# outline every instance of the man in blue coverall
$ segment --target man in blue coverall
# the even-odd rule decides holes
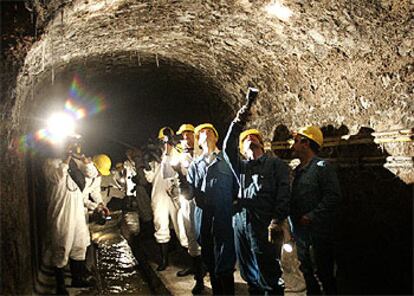
[[[243,107],[230,125],[224,144],[224,155],[236,177],[240,186],[238,198],[238,204],[243,208],[234,217],[236,237],[236,248],[241,271],[249,285],[250,292],[258,293],[254,286],[254,280],[258,279],[257,283],[262,293],[283,295],[283,289],[279,284],[279,280],[282,274],[279,263],[280,250],[268,240],[268,227],[281,231],[280,224],[288,217],[290,192],[289,187],[289,173],[288,166],[280,159],[267,156],[264,152],[264,144],[260,131],[253,129],[242,131],[247,119],[248,112],[247,107]],[[244,156],[244,160],[240,160],[239,151]]]
[[[191,198],[195,198],[196,205],[195,214],[195,227],[196,235],[201,246],[201,253],[202,259],[210,275],[210,279],[214,295],[230,295],[234,294],[234,277],[233,275],[235,263],[234,237],[232,223],[232,202],[234,190],[234,177],[222,154],[216,146],[218,138],[218,133],[212,124],[207,123],[199,125],[195,129],[195,136],[202,150],[202,154],[194,159],[189,168],[187,176],[188,185],[185,190],[182,183],[180,186],[184,196]]]
[[[334,275],[334,254],[333,229],[336,209],[341,197],[339,183],[335,172],[330,164],[316,155],[323,143],[323,136],[321,130],[315,126],[307,126],[294,133],[294,143],[292,147],[294,155],[300,159],[300,163],[294,172],[294,179],[292,184],[291,215],[293,226],[293,232],[298,248],[298,256],[301,263],[301,269],[304,275],[307,287],[307,291],[309,295],[321,294],[321,290],[314,274],[314,269],[311,258],[311,246],[313,251],[314,260],[316,265],[316,273],[322,285],[323,292],[328,295],[336,295],[336,283]]]

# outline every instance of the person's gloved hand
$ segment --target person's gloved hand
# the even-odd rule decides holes
[[[95,210],[95,211],[99,213],[100,212],[104,212],[102,213],[106,216],[109,216],[110,215],[110,211],[106,206],[105,207],[103,203],[99,203]]]
[[[283,230],[279,224],[275,219],[274,220],[273,218],[268,227],[268,241],[271,243],[276,243],[280,241],[283,241]]]

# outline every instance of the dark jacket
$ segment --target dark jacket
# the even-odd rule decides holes
[[[203,259],[208,267],[209,272],[213,272],[217,275],[222,274],[232,274],[236,260],[235,255],[234,238],[232,223],[232,206],[234,183],[234,178],[230,169],[224,160],[221,152],[216,155],[216,159],[209,164],[205,160],[202,156],[195,158],[191,164],[188,170],[187,180],[189,185],[189,190],[186,194],[191,197],[195,198],[197,206],[195,212],[195,228],[198,240],[202,248]]]
[[[341,198],[340,188],[337,176],[332,166],[326,161],[318,157],[314,157],[305,167],[295,169],[294,174],[294,179],[292,185],[291,214],[294,225],[300,217],[306,214],[312,221],[311,229],[314,234],[324,235],[328,235],[332,233],[332,229],[336,213],[336,209]]]
[[[246,208],[248,212],[254,234],[258,239],[267,240],[267,228],[273,218],[280,222],[287,218],[289,211],[289,201],[290,197],[289,180],[289,168],[283,161],[278,158],[265,155],[256,160],[252,160],[248,161],[240,159],[238,143],[239,137],[243,127],[239,124],[233,122],[230,126],[223,144],[224,157],[229,164],[239,184],[239,188],[238,201],[241,206]]]

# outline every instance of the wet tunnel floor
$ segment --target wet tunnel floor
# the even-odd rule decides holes
[[[193,276],[177,277],[176,272],[190,265],[191,260],[185,250],[172,240],[170,243],[169,258],[170,264],[165,271],[160,272],[156,271],[157,264],[160,260],[159,256],[158,247],[152,235],[141,236],[138,261],[134,256],[132,251],[126,240],[120,233],[119,220],[118,215],[113,215],[114,219],[109,223],[104,226],[93,224],[90,227],[95,248],[92,254],[96,257],[88,260],[96,263],[89,267],[97,279],[97,283],[96,288],[86,289],[77,289],[69,288],[70,295],[163,295],[167,294],[178,295],[192,295],[191,290],[194,284]],[[237,295],[247,295],[247,286],[242,280],[238,272],[235,273]],[[211,286],[207,275],[204,280],[206,286],[203,295],[211,295]]]
[[[102,226],[95,224],[90,225],[93,246],[88,254],[87,265],[97,282],[95,287],[87,289],[70,288],[70,273],[67,269],[66,283],[70,295],[192,295],[191,290],[195,283],[192,275],[184,277],[176,277],[177,271],[190,266],[191,259],[185,250],[173,238],[169,244],[169,265],[166,270],[158,272],[156,269],[160,259],[159,249],[154,239],[152,230],[142,231],[138,238],[134,253],[127,241],[121,234],[121,213],[113,212],[111,221]],[[282,264],[290,267],[284,271],[284,279],[294,282],[293,289],[285,289],[285,295],[304,295],[304,290],[296,283],[300,283],[292,267],[298,267],[297,257],[290,255],[282,256]],[[248,287],[241,277],[237,268],[234,274],[236,295],[248,295]],[[209,277],[204,278],[205,288],[202,295],[211,295],[212,293]],[[53,294],[54,285],[48,285],[47,291],[39,292],[37,294],[48,295]],[[49,273],[48,282],[54,282],[53,273]]]
[[[96,264],[91,268],[97,279],[97,285],[94,289],[74,291],[70,295],[151,295],[153,292],[148,283],[144,278],[138,262],[135,258],[129,245],[125,238],[121,235],[118,225],[119,220],[116,219],[106,226],[92,225],[91,228],[92,237],[95,244],[94,256]]]

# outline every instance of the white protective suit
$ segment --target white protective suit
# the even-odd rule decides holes
[[[50,231],[50,241],[47,247],[44,260],[47,265],[62,268],[68,263],[69,258],[79,261],[85,260],[86,250],[90,243],[90,235],[85,216],[84,203],[83,195],[76,183],[73,181],[68,172],[69,166],[59,159],[49,160],[45,162],[44,171],[47,182],[49,196],[48,215],[48,223]]]
[[[173,187],[174,178],[166,179],[163,178],[160,164],[154,161],[150,162],[151,169],[150,171],[144,170],[144,172],[148,182],[152,183],[151,204],[153,212],[154,220],[155,233],[154,235],[158,243],[168,243],[171,239],[169,224],[171,218],[175,232],[182,246],[187,248],[188,244],[185,233],[180,232],[177,221],[178,206],[173,201],[167,192]],[[162,161],[166,161],[164,156]]]
[[[132,196],[136,197],[137,207],[137,211],[140,218],[143,222],[150,222],[153,218],[151,206],[151,201],[145,188],[147,184],[146,179],[142,170],[136,172],[135,162],[128,160],[124,162],[124,168],[126,172],[126,191],[128,196]],[[136,176],[136,185],[131,179]]]
[[[179,195],[179,199],[180,207],[177,214],[177,221],[180,233],[185,234],[188,242],[188,252],[191,257],[196,257],[201,255],[201,248],[197,241],[195,230],[194,212],[195,208],[195,203],[194,199],[188,200],[182,195]],[[178,178],[177,174],[174,170],[171,165],[172,160],[173,156],[167,156],[165,161],[162,165],[162,174],[164,178]],[[186,177],[188,168],[191,163],[193,159],[192,155],[189,153],[180,153],[178,159],[179,164],[182,172]]]
[[[83,173],[85,177],[85,187],[82,192],[84,201],[84,205],[88,211],[94,211],[100,203],[104,204],[101,193],[101,188],[102,176],[99,175],[98,171],[95,166],[92,162],[87,164],[85,164],[78,160],[76,160],[78,167]]]
[[[132,191],[135,186],[135,184],[132,180],[132,178],[136,175],[136,171],[135,164],[134,162],[130,160],[126,160],[123,165],[126,173],[125,175],[126,181],[126,195],[129,196],[136,196],[136,193]]]

